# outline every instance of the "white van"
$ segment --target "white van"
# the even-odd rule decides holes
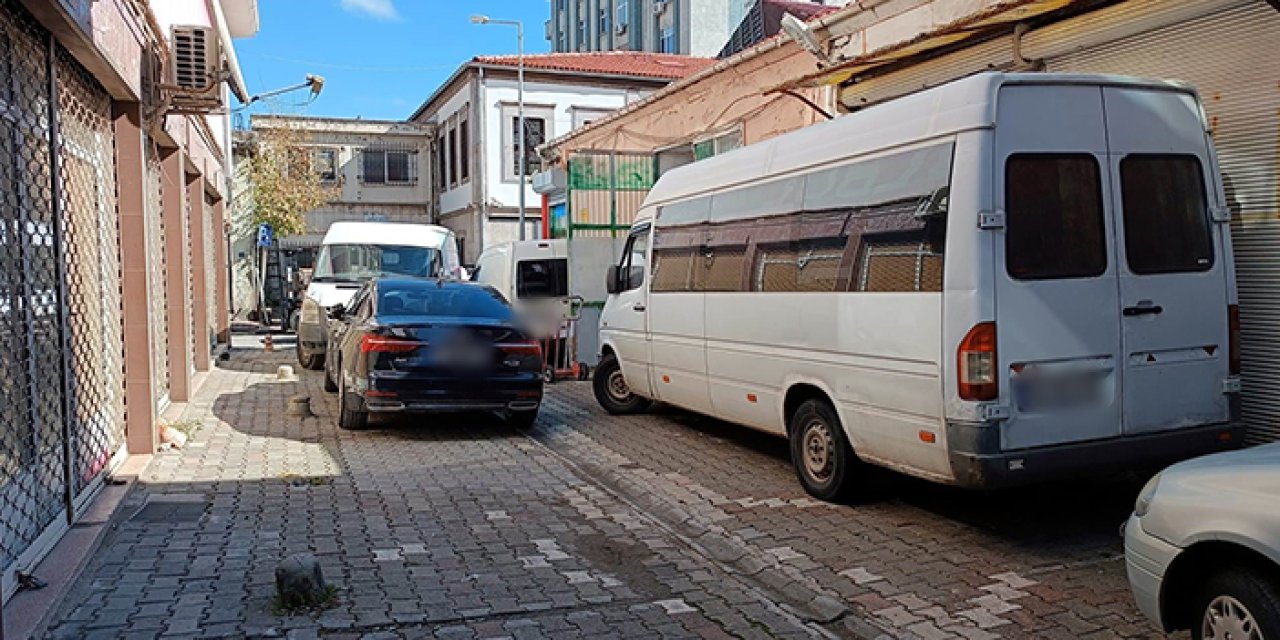
[[[811,495],[832,500],[862,489],[867,462],[946,484],[993,487],[1110,468],[1160,463],[1238,444],[1238,327],[1229,220],[1214,150],[1195,90],[1175,83],[1103,76],[983,73],[667,172],[649,193],[620,262],[608,272],[609,297],[601,319],[602,359],[595,382],[596,398],[611,413],[637,412],[656,400],[788,437],[799,479]]]
[[[328,337],[328,310],[339,304],[346,304],[365,281],[373,277],[390,274],[426,277],[457,278],[461,273],[456,237],[452,231],[444,227],[431,225],[373,222],[334,222],[325,235],[302,303],[297,336],[297,356],[300,366],[309,369],[319,369],[323,366]]]
[[[525,321],[534,324],[530,328],[538,338],[548,338],[560,331],[563,321],[569,318],[572,310],[569,282],[569,255],[567,242],[564,238],[507,242],[485,249],[478,258],[471,274],[471,280],[489,285],[501,293]]]

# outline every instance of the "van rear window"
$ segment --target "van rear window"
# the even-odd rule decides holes
[[[1130,270],[1136,274],[1149,274],[1200,271],[1212,269],[1214,256],[1206,202],[1204,180],[1199,160],[1193,156],[1155,155],[1130,155],[1120,162],[1126,255]]]
[[[1099,165],[1093,156],[1086,154],[1017,154],[1009,157],[1006,164],[1006,268],[1012,277],[1024,280],[1036,280],[1093,277],[1104,273],[1107,266],[1106,241]]]
[[[517,263],[517,295],[521,298],[551,298],[568,296],[568,272],[566,259],[547,259],[545,260],[525,260]]]

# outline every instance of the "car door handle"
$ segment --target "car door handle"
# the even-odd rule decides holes
[[[1152,306],[1131,306],[1123,309],[1123,314],[1130,317],[1149,314],[1156,315],[1162,313],[1163,309],[1161,305],[1156,305]]]
[[[647,308],[645,304],[640,303],[636,303],[632,307],[634,311],[640,312],[644,312]]]

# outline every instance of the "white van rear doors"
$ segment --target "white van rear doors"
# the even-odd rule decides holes
[[[1199,106],[1191,93],[1122,87],[1106,87],[1102,90],[1107,123],[1113,190],[1112,194],[1120,291],[1123,356],[1123,422],[1126,435],[1228,421],[1230,409],[1222,382],[1229,372],[1228,283],[1230,265],[1220,249],[1224,224],[1214,223],[1210,206],[1218,203],[1217,183]]]
[[[1121,434],[1120,376],[1121,324],[1111,202],[1102,92],[1098,86],[1009,86],[1000,89],[994,149],[994,190],[995,214],[980,224],[991,231],[995,259],[998,404],[1009,413],[1002,432],[1002,447],[1008,450],[1113,437]]]

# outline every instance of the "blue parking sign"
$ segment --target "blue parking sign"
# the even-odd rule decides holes
[[[257,245],[260,247],[270,247],[273,243],[273,232],[271,226],[267,223],[261,223],[258,228],[258,240]]]

